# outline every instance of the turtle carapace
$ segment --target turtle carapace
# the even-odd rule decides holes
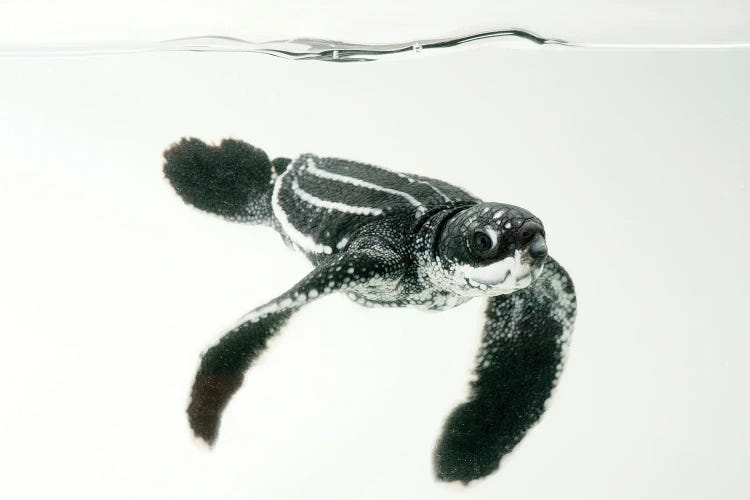
[[[245,372],[263,351],[269,338],[278,333],[292,314],[313,300],[338,291],[366,306],[413,306],[437,311],[453,307],[476,297],[487,297],[483,335],[467,400],[450,413],[434,451],[434,471],[439,480],[469,482],[497,470],[502,456],[511,451],[541,415],[560,374],[576,311],[574,285],[564,269],[547,254],[546,235],[541,221],[527,210],[511,205],[483,202],[464,190],[442,181],[345,160],[304,154],[292,161],[283,157],[271,160],[263,151],[241,141],[228,139],[213,147],[197,139],[183,139],[165,151],[164,174],[185,202],[233,221],[272,226],[289,246],[304,253],[315,268],[288,291],[246,314],[219,342],[204,353],[193,385],[187,413],[195,435],[212,445],[216,440],[223,408],[241,385]]]

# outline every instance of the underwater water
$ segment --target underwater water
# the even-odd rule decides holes
[[[750,271],[745,254],[750,238],[750,94],[750,50],[595,50],[479,44],[456,50],[413,48],[407,57],[385,57],[373,63],[338,64],[290,60],[240,52],[152,51],[79,57],[0,57],[0,327],[4,346],[0,368],[3,498],[221,498],[324,499],[749,498],[750,416],[747,307]],[[182,204],[162,175],[163,150],[185,135],[216,143],[227,136],[244,140],[277,157],[311,153],[350,159],[449,181],[486,200],[523,206],[544,220],[550,253],[567,268],[576,285],[579,312],[566,367],[545,415],[494,474],[466,486],[434,480],[431,453],[446,416],[466,395],[482,328],[482,298],[443,312],[361,307],[341,295],[329,296],[299,311],[252,369],[224,415],[220,439],[210,452],[193,439],[184,411],[200,355],[234,320],[289,288],[312,266],[268,228],[226,222]]]

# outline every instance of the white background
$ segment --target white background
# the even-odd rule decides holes
[[[1,498],[522,499],[749,498],[750,444],[748,390],[748,180],[750,113],[748,52],[650,52],[514,51],[486,48],[372,64],[301,63],[239,54],[164,54],[58,59],[0,59],[0,317],[0,433]],[[212,141],[228,136],[244,139],[279,157],[305,152],[344,157],[452,181],[487,199],[523,205],[545,221],[552,254],[568,268],[578,288],[579,316],[566,371],[548,413],[494,475],[467,488],[433,481],[430,454],[446,414],[463,398],[481,328],[481,300],[441,313],[363,308],[339,296],[326,298],[299,313],[252,370],[226,413],[217,447],[209,453],[192,440],[183,411],[200,352],[239,316],[289,287],[310,269],[268,229],[231,224],[184,206],[161,175],[161,151],[185,134]]]

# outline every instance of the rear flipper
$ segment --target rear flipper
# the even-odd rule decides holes
[[[575,320],[576,302],[572,281],[563,268],[549,257],[541,276],[529,287],[510,294],[493,297],[488,302],[482,343],[477,360],[476,379],[472,381],[469,400],[455,408],[447,420],[436,448],[434,458],[435,472],[439,480],[467,482],[488,475],[498,468],[501,458],[512,450],[541,416],[562,369],[565,349]]]
[[[219,215],[231,220],[254,223],[270,224],[273,217],[270,200],[274,181],[278,174],[284,170],[289,163],[289,159],[279,158],[271,162],[265,152],[242,141],[231,139],[224,139],[218,146],[208,145],[196,138],[183,138],[164,152],[164,172],[173,187],[185,202],[205,211]]]
[[[335,291],[366,282],[371,279],[393,279],[403,270],[403,262],[397,254],[385,249],[360,249],[348,251],[330,256],[290,290],[268,303],[252,311],[240,320],[238,326],[228,333],[204,354],[195,379],[187,412],[190,424],[196,436],[212,446],[217,436],[222,412],[233,395],[241,385],[246,371],[257,357],[265,350],[268,339],[280,330],[293,313],[308,302]]]

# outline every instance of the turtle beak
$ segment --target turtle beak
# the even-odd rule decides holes
[[[529,254],[532,258],[541,260],[545,258],[548,254],[548,250],[544,236],[541,233],[537,233],[533,238],[530,243],[528,249]]]
[[[546,258],[548,251],[544,235],[544,231],[543,227],[539,221],[535,219],[531,219],[526,221],[517,231],[516,236],[517,243],[519,248],[526,248],[530,257],[536,260],[543,260]]]

